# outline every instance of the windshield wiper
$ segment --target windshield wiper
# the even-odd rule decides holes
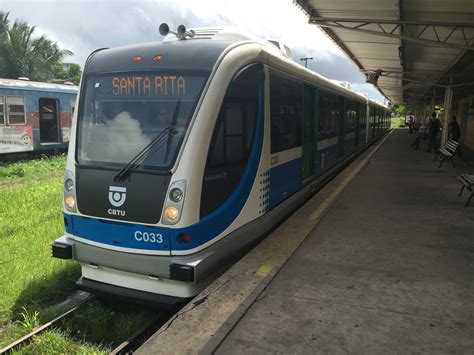
[[[177,105],[174,112],[171,124],[172,127],[175,127],[177,122],[177,119],[180,107],[180,99],[178,99]],[[172,133],[168,133],[168,137],[166,149],[165,154],[165,160],[163,161],[167,161],[169,153],[170,148],[172,143],[172,138],[174,137],[170,134]]]
[[[124,179],[130,171],[132,169],[139,165],[151,152],[157,149],[165,142],[169,142],[171,135],[174,135],[178,133],[178,131],[174,125],[171,125],[166,127],[148,144],[125,165],[114,177],[113,181],[123,181]],[[173,116],[172,123],[176,123],[176,119],[179,111],[180,100],[178,100]]]

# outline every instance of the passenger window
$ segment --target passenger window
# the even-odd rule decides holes
[[[5,125],[5,111],[4,96],[2,95],[0,95],[0,125]]]
[[[356,130],[357,122],[357,102],[356,102],[352,100],[347,100],[346,103],[346,115],[345,130],[348,134],[348,132],[353,132]]]
[[[360,115],[359,126],[361,129],[365,129],[366,125],[366,105],[362,104],[359,104],[359,113]]]
[[[261,64],[255,64],[239,72],[229,86],[225,95],[215,126],[208,153],[202,188],[200,216],[204,217],[219,207],[228,199],[239,183],[247,164],[253,141],[258,111],[259,79],[262,69]]]
[[[26,124],[25,107],[25,101],[24,97],[16,96],[7,96],[7,101],[8,123],[11,125],[21,125]]]
[[[341,113],[341,109],[340,100],[339,96],[328,92],[320,91],[318,104],[319,108],[318,141],[334,137],[338,135],[339,118]]]
[[[374,128],[375,124],[375,109],[372,107],[370,107],[370,128]]]
[[[270,99],[271,121],[271,154],[294,148],[302,145],[302,129],[303,107],[303,84],[295,82],[272,73],[271,72],[270,83]]]

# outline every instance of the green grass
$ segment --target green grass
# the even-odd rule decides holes
[[[92,345],[80,340],[71,341],[71,334],[67,331],[57,329],[45,331],[41,336],[34,337],[30,343],[12,352],[14,354],[74,354],[81,353],[106,354],[110,352],[110,349],[101,345]]]
[[[38,181],[50,178],[53,176],[56,177],[62,176],[64,173],[66,158],[65,154],[50,156],[52,157],[43,156],[39,159],[21,161],[17,162],[4,163],[0,163],[0,187],[10,187],[22,182],[27,183],[33,181]]]
[[[26,334],[36,327],[56,317],[65,310],[55,306],[75,290],[75,281],[80,277],[80,268],[78,263],[51,258],[50,244],[64,232],[62,205],[62,177],[65,166],[65,156],[20,162],[0,166],[0,278],[1,282],[0,303],[0,348]],[[61,325],[61,330],[50,330],[37,336],[27,345],[17,350],[16,353],[102,353],[110,351],[111,346],[124,340],[146,322],[150,316],[149,311],[139,307],[132,307],[126,304],[106,305],[94,300],[84,305]]]
[[[13,163],[0,167],[0,179],[3,183],[0,187],[0,278],[2,282],[2,293],[0,299],[0,346],[18,337],[19,334],[27,333],[27,329],[17,322],[22,321],[24,313],[33,314],[38,312],[39,323],[50,319],[42,318],[41,311],[58,302],[73,290],[75,280],[79,277],[80,271],[78,265],[65,261],[52,258],[50,246],[52,241],[63,233],[62,200],[62,178],[53,177],[47,180],[47,176],[56,176],[64,172],[65,158],[63,156],[26,162]],[[57,312],[50,312],[48,318],[54,317]],[[40,171],[37,175],[33,172],[36,167]]]

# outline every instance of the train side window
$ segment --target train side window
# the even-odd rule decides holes
[[[25,107],[25,98],[18,96],[7,96],[7,101],[8,123],[11,125],[22,125],[26,124]]]
[[[359,116],[360,114],[359,126],[361,129],[365,129],[366,125],[366,105],[364,104],[359,104]]]
[[[320,91],[318,104],[319,108],[318,135],[318,141],[319,141],[337,136],[338,134],[339,119],[341,112],[340,98],[336,95],[328,92]]]
[[[254,64],[240,71],[228,86],[217,118],[208,152],[202,187],[200,215],[203,217],[214,211],[228,199],[239,183],[247,164],[252,146],[258,111],[259,79],[262,67],[260,64]]]
[[[374,128],[375,124],[375,109],[372,107],[370,107],[370,128]]]
[[[356,130],[357,122],[357,104],[355,101],[347,99],[346,104],[346,118],[345,131],[348,132],[352,132]]]
[[[5,104],[4,100],[5,100],[3,95],[0,95],[0,125],[5,125]]]
[[[270,83],[270,99],[271,121],[271,154],[291,149],[302,145],[302,130],[303,108],[303,84],[292,81],[272,73],[271,72]]]

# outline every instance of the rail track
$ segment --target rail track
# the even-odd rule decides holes
[[[34,329],[29,333],[10,344],[0,350],[0,354],[7,353],[20,346],[25,344],[29,341],[36,335],[58,324],[77,310],[85,303],[93,299],[93,295],[87,292],[81,291],[76,291],[63,302],[60,305],[72,304],[71,308],[59,316],[48,322]]]
[[[159,313],[152,318],[152,320],[139,329],[126,340],[124,341],[112,350],[111,350],[110,354],[131,354],[137,349],[146,341],[164,324],[176,313],[186,304],[184,303],[180,303],[173,305],[168,305],[163,308],[161,308]]]
[[[60,325],[66,318],[70,316],[86,303],[94,299],[94,295],[90,293],[82,291],[76,291],[64,301],[57,305],[65,307],[69,306],[69,309],[54,319],[36,328],[29,333],[18,339],[0,350],[0,355],[10,353],[17,348],[26,344],[35,336],[54,326]],[[134,351],[148,339],[152,335],[174,314],[184,305],[180,304],[163,308],[146,324],[112,350],[110,354],[130,354]]]

